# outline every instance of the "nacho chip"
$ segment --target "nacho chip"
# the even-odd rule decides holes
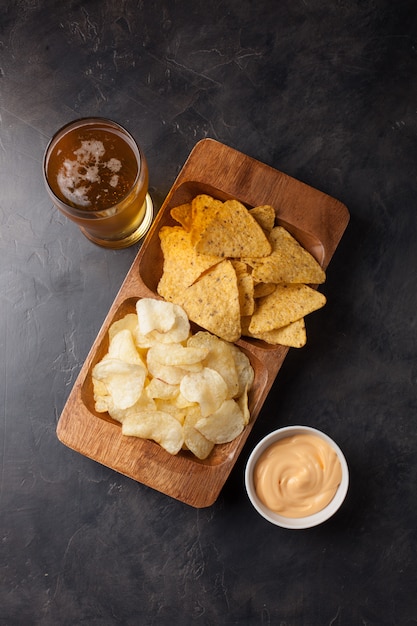
[[[215,265],[222,260],[217,257],[197,254],[195,249],[191,242],[191,234],[187,232],[181,227],[163,227],[160,231],[159,235],[161,242],[161,246],[164,257],[163,274],[157,288],[157,292],[165,299],[171,302],[175,300],[175,294],[185,289],[195,282],[206,270]]]
[[[242,316],[253,314],[255,304],[254,301],[254,285],[252,277],[248,270],[248,266],[244,262],[237,260],[231,260],[232,264],[235,270],[237,279],[237,284],[239,295],[239,301],[241,313]]]
[[[272,253],[267,257],[260,259],[246,259],[247,263],[253,267],[252,277],[255,283],[295,283],[320,284],[325,281],[325,273],[321,266],[308,251],[304,249],[288,231],[281,226],[277,226],[271,232],[269,237],[272,247]]]
[[[258,283],[254,284],[254,298],[257,299],[269,295],[274,291],[276,287],[276,283]]]
[[[307,338],[306,333],[304,318],[291,323],[286,326],[261,333],[255,334],[251,334],[248,330],[247,335],[262,340],[272,345],[280,345],[298,348],[304,347]]]
[[[241,334],[240,319],[240,308],[236,274],[230,261],[225,260],[212,268],[195,283],[175,296],[176,302],[182,306],[190,319],[207,330],[228,341],[232,342],[237,341]]]
[[[273,229],[275,222],[275,211],[273,207],[269,205],[260,205],[249,210],[250,214],[254,217],[259,224],[265,231],[269,232]]]
[[[192,224],[190,234],[191,232],[191,241],[194,246],[200,239],[201,234],[217,215],[223,203],[206,194],[201,194],[192,199]]]
[[[271,254],[271,245],[261,227],[245,206],[236,200],[228,200],[222,204],[215,215],[215,219],[207,220],[199,232],[199,237],[196,243],[196,249],[199,253],[231,258],[250,257],[262,257]]]
[[[177,222],[188,232],[191,230],[192,220],[192,208],[190,203],[186,203],[188,204],[183,204],[175,207],[171,209],[170,213],[172,218]]]
[[[274,292],[270,295],[260,299],[258,307],[252,316],[249,326],[249,333],[257,335],[261,333],[285,326],[324,306],[326,299],[324,295],[308,286],[303,284],[289,284],[285,283],[277,286]]]

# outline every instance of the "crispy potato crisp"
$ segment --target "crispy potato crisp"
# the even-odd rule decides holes
[[[151,298],[143,298],[136,303],[136,314],[130,313],[110,326],[109,351],[92,369],[92,375],[95,409],[98,413],[107,413],[122,426],[122,435],[153,440],[171,454],[176,454],[182,450],[188,451],[201,460],[206,459],[216,444],[229,442],[240,433],[250,420],[248,393],[254,379],[254,371],[247,356],[235,345],[205,331],[192,334],[188,317],[180,305]]]
[[[122,434],[129,436],[134,436],[153,440],[160,444],[165,450],[171,454],[177,454],[181,449],[184,442],[183,430],[181,424],[172,416],[168,413],[156,410],[154,411],[146,411],[131,416],[122,422]]]
[[[189,450],[198,458],[202,460],[208,457],[208,456],[214,447],[215,443],[207,438],[199,431],[195,427],[196,423],[201,419],[201,413],[197,407],[193,407],[187,412],[183,427],[185,448]]]
[[[245,425],[244,415],[237,402],[232,399],[224,401],[218,409],[208,416],[202,418],[195,423],[195,428],[208,439],[218,444],[230,442],[234,439],[242,432]]]

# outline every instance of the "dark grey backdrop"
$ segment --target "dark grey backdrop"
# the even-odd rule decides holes
[[[0,623],[7,625],[210,625],[349,626],[411,625],[416,623],[417,333],[417,26],[415,2],[383,0],[181,0],[3,0],[0,10],[0,437]],[[44,190],[41,172],[42,155],[50,135],[65,122],[84,115],[109,116],[127,127],[140,141],[149,160],[152,196],[158,208],[193,146],[203,136],[217,139],[342,200],[351,212],[351,223],[328,270],[326,308],[308,319],[308,347],[291,350],[245,448],[215,506],[197,511],[106,469],[60,445],[55,434],[57,420],[82,363],[138,249],[114,252],[96,248],[52,208]],[[352,484],[345,505],[329,523],[309,531],[293,532],[278,529],[258,517],[244,495],[243,470],[250,450],[263,435],[276,427],[296,423],[318,426],[336,439],[347,455]]]

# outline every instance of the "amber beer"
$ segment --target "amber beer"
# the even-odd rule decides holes
[[[46,149],[44,161],[44,174],[47,190],[55,205],[70,219],[76,223],[87,237],[96,244],[110,248],[124,248],[137,242],[147,231],[152,221],[153,211],[152,202],[148,193],[148,167],[143,153],[133,138],[123,127],[109,120],[98,118],[86,118],[69,123],[55,134]]]

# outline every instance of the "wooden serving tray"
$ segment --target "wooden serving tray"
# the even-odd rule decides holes
[[[173,457],[155,442],[121,435],[121,426],[106,414],[100,414],[95,411],[91,376],[91,370],[107,351],[108,345],[107,331],[112,322],[135,310],[136,301],[142,297],[158,297],[156,290],[162,271],[163,262],[158,233],[162,225],[174,225],[169,210],[175,206],[187,202],[200,193],[206,193],[223,201],[230,198],[236,198],[249,207],[268,203],[276,209],[277,223],[285,226],[298,240],[326,268],[340,240],[349,220],[348,210],[341,202],[233,149],[211,139],[204,139],[195,146],[167,196],[108,313],[75,383],[61,415],[57,428],[57,435],[61,442],[84,455],[165,494],[198,508],[206,507],[215,502],[241,451],[288,351],[288,347],[268,345],[258,340],[242,339],[236,343],[248,356],[255,371],[255,378],[249,399],[251,421],[240,436],[230,443],[216,446],[209,457],[202,461],[185,451]]]

